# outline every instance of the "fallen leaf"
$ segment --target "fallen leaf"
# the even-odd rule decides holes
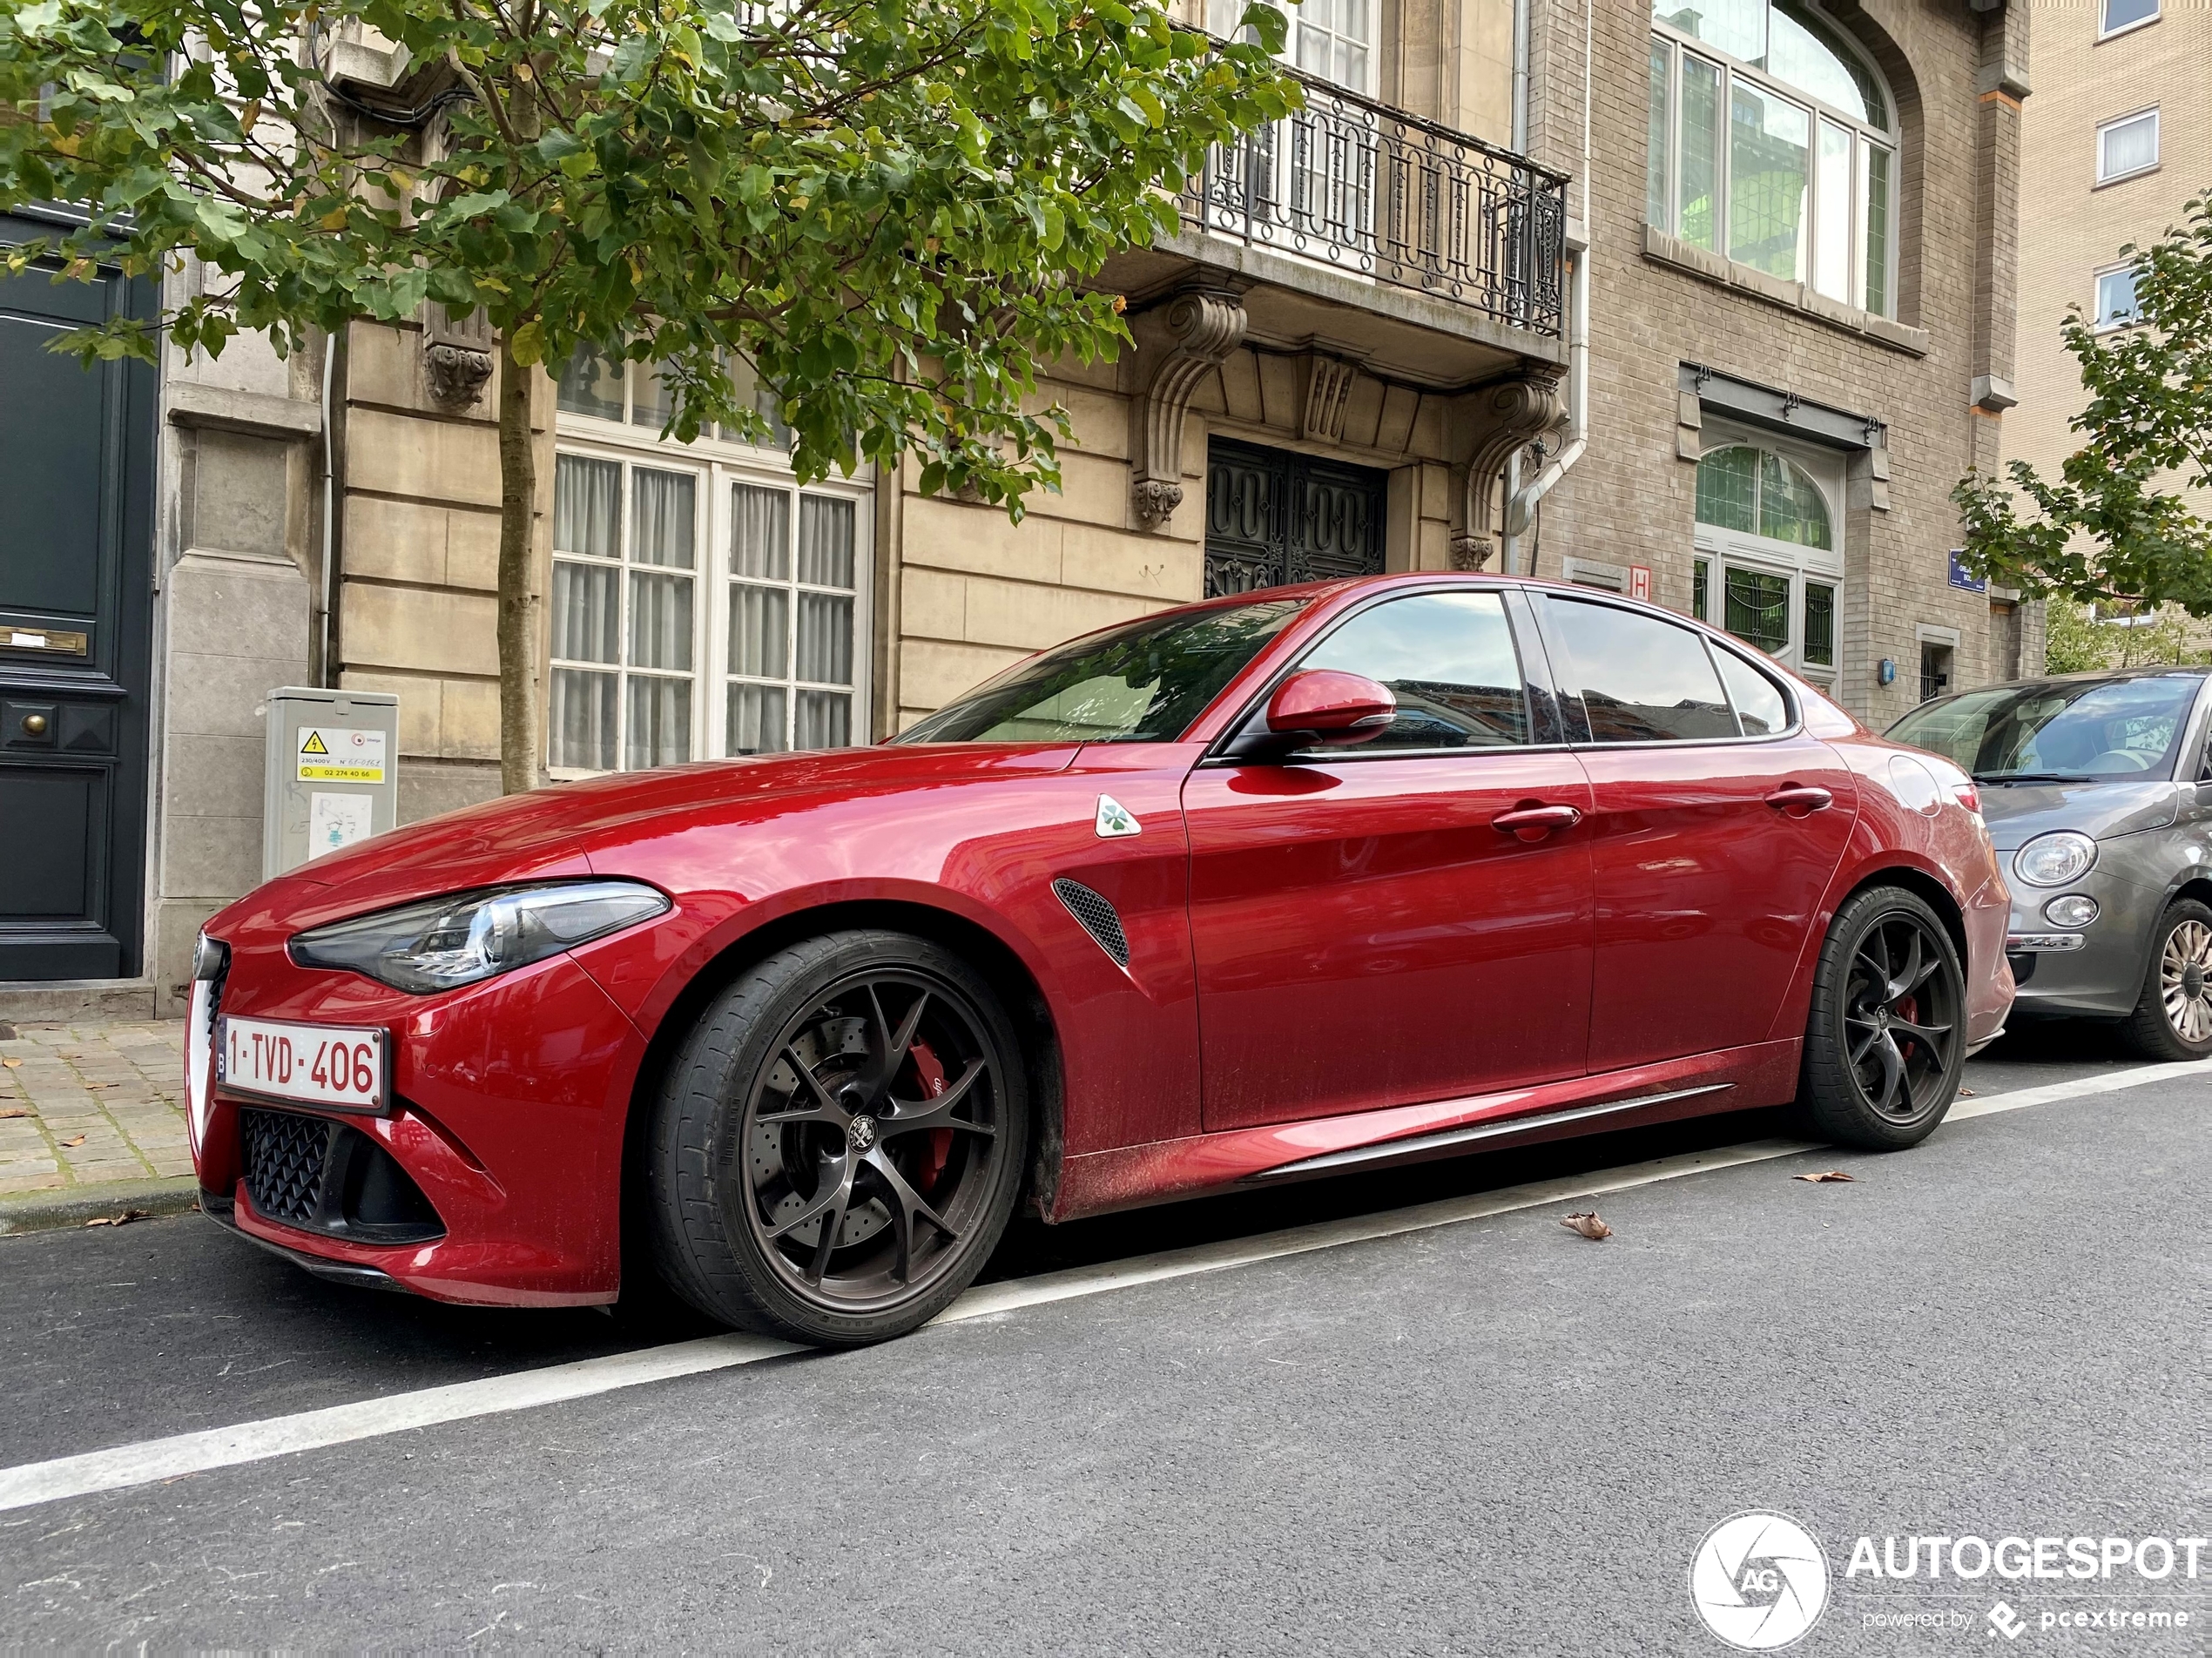
[[[1840,1169],[1797,1175],[1791,1177],[1796,1180],[1816,1183],[1850,1183],[1855,1181],[1855,1176]]]
[[[149,1217],[149,1211],[138,1209],[127,1209],[114,1217],[97,1217],[89,1220],[84,1223],[86,1227],[122,1226],[138,1219]]]
[[[0,1064],[11,1068],[20,1068],[23,1062],[19,1057],[10,1055],[4,1058],[0,1058]]]
[[[18,1108],[12,1108],[0,1110],[0,1119],[9,1119],[27,1118],[33,1115],[29,1109]]]
[[[1588,1240],[1602,1241],[1612,1235],[1612,1229],[1594,1211],[1569,1213],[1560,1223]]]
[[[1975,1097],[1977,1091],[1971,1088],[1962,1087],[1958,1091],[1959,1097]]]
[[[62,1141],[58,1143],[64,1148],[72,1148],[83,1145],[86,1136],[83,1134],[79,1134],[72,1138]]]

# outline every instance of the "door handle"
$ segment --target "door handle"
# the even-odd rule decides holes
[[[1832,792],[1817,786],[1789,785],[1764,797],[1764,803],[1793,817],[1801,818],[1830,807],[1833,802]]]
[[[1576,808],[1567,805],[1530,805],[1512,809],[1492,819],[1493,826],[1499,831],[1514,835],[1525,842],[1537,842],[1555,830],[1570,829],[1580,822],[1583,814]]]

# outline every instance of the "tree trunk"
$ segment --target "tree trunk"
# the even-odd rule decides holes
[[[536,478],[531,407],[536,367],[517,363],[504,334],[499,343],[501,380],[498,414],[502,515],[498,576],[497,640],[499,662],[502,790],[509,794],[533,789],[542,782],[544,747],[538,712],[536,658],[538,599],[533,585]]]

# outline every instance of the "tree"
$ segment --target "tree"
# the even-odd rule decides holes
[[[2087,439],[2051,482],[2019,460],[2008,468],[2012,483],[2033,509],[2022,516],[2012,490],[1997,480],[1970,473],[1952,492],[1965,522],[1966,563],[1972,570],[2037,596],[2057,594],[2087,603],[2121,602],[2181,605],[2195,617],[2212,615],[2212,526],[2183,497],[2212,489],[2212,194],[2188,204],[2186,224],[2148,248],[2123,247],[2134,264],[2134,316],[2128,327],[2100,334],[2076,306],[2061,327],[2067,348],[2078,360],[2088,402],[2070,425]]]
[[[113,260],[134,275],[176,269],[189,253],[223,275],[150,322],[119,317],[55,342],[84,358],[154,355],[159,337],[214,354],[239,330],[262,330],[285,353],[360,318],[397,322],[437,303],[458,317],[482,307],[498,337],[502,529],[498,587],[503,784],[531,787],[543,763],[536,703],[529,403],[536,373],[586,345],[658,363],[675,404],[666,433],[686,441],[711,421],[762,437],[764,418],[732,383],[740,360],[778,394],[801,481],[919,453],[923,491],[961,490],[1019,515],[1028,489],[1056,487],[1063,413],[1027,411],[1039,361],[1110,356],[1130,339],[1118,297],[1084,286],[1109,255],[1176,228],[1170,199],[1211,146],[1288,112],[1298,94],[1270,57],[1284,38],[1281,13],[1254,4],[1246,44],[1215,45],[1147,0],[0,0],[0,209],[37,199],[88,204],[87,226],[12,251],[11,269],[58,260],[61,280]],[[373,111],[328,85],[319,66],[333,39],[365,24],[406,54],[405,110]]]

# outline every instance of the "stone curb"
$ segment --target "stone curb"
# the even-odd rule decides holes
[[[199,1188],[195,1175],[174,1177],[84,1184],[0,1198],[0,1237],[83,1226],[88,1222],[137,1209],[150,1217],[186,1212],[196,1207]]]

